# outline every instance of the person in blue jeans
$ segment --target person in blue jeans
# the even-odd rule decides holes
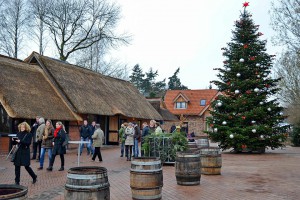
[[[134,140],[133,153],[134,157],[139,157],[139,143],[141,136],[141,132],[139,126],[138,127],[137,123],[134,122],[133,124],[134,126]]]
[[[50,164],[52,153],[52,149],[53,147],[52,142],[54,130],[54,128],[52,124],[51,120],[48,119],[46,122],[45,128],[43,133],[42,134],[42,143],[41,150],[40,163],[40,167],[36,169],[41,170],[43,169],[45,153],[47,149],[48,152],[49,166]]]
[[[120,157],[123,157],[124,156],[125,144],[126,137],[125,132],[126,127],[127,129],[128,123],[126,122],[122,124],[120,129],[119,130],[119,142],[121,145],[121,153]],[[125,157],[127,157],[126,151],[125,153]]]
[[[80,128],[80,135],[81,141],[87,141],[88,143],[86,144],[87,150],[87,155],[91,154],[90,153],[90,138],[91,134],[89,133],[91,133],[90,126],[88,124],[87,120],[84,120],[83,124]],[[80,147],[80,156],[82,153],[82,149],[83,151],[84,144],[82,143]]]

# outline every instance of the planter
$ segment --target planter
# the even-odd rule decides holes
[[[22,186],[20,185],[0,184],[0,200],[20,200],[27,199],[27,195],[28,191],[27,187]]]
[[[145,144],[143,144],[144,150],[145,148],[145,154],[143,154],[147,157],[158,157],[160,158],[162,163],[165,164],[163,163],[169,164],[167,163],[173,164],[175,163],[176,153],[178,151],[183,151],[187,149],[187,139],[185,135],[181,133],[175,133],[171,134],[167,134],[151,135],[147,136],[145,140]]]
[[[179,185],[198,185],[200,184],[201,172],[200,154],[199,154],[195,152],[178,152],[176,153],[175,172],[177,183]]]
[[[210,147],[206,148],[202,148],[199,150],[201,163],[201,172],[202,174],[211,175],[217,175],[221,174],[222,160],[221,154],[220,152],[220,148],[216,147]]]
[[[196,152],[198,149],[196,142],[188,142],[188,150],[192,152]]]
[[[76,167],[68,169],[67,181],[65,185],[65,200],[80,200],[85,199],[110,200],[110,191],[109,189],[110,185],[108,181],[107,169],[103,167],[97,167],[93,166],[93,167],[88,166],[86,167]]]
[[[197,146],[199,148],[204,148],[209,147],[209,141],[207,137],[205,138],[201,138],[196,140]]]
[[[141,157],[137,157],[139,158],[135,158],[131,161],[130,178],[130,185],[132,193],[132,198],[136,200],[158,200],[162,198],[163,177],[162,168],[161,162],[159,158]]]

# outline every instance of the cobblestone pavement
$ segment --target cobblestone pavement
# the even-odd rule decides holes
[[[288,146],[283,149],[267,150],[265,154],[235,154],[228,151],[222,153],[222,162],[221,175],[202,175],[200,185],[194,186],[183,186],[177,185],[174,166],[163,166],[163,184],[162,199],[171,200],[197,200],[201,199],[208,200],[239,200],[243,199],[256,200],[280,200],[284,199],[289,200],[300,200],[300,147],[294,147]],[[21,185],[28,187],[28,199],[34,199],[45,200],[52,199],[57,200],[64,199],[64,186],[69,168],[77,166],[77,152],[75,148],[69,150],[65,156],[66,163],[65,165],[66,171],[59,172],[60,162],[59,155],[56,159],[53,172],[49,172],[45,169],[40,171],[35,170],[40,166],[36,161],[31,162],[31,166],[38,175],[38,180],[36,184],[31,183],[32,180],[23,166],[21,172]],[[132,199],[130,184],[130,162],[124,158],[120,158],[119,147],[106,147],[102,150],[103,162],[90,162],[91,158],[86,155],[84,151],[81,157],[81,166],[91,166],[95,165],[107,168],[110,187],[110,200],[127,200]],[[11,162],[5,160],[5,156],[0,156],[0,184],[14,184],[14,167]],[[45,157],[45,166],[48,166],[48,159]]]

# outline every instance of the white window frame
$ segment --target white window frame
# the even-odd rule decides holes
[[[175,109],[187,109],[187,102],[175,102]],[[184,104],[184,108],[183,106]],[[181,106],[178,106],[179,105]]]

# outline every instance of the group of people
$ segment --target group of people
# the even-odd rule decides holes
[[[56,122],[54,127],[51,120],[49,119],[45,121],[44,117],[37,116],[35,123],[31,127],[27,122],[23,122],[18,125],[18,132],[15,137],[12,138],[12,145],[16,145],[18,149],[15,154],[13,162],[15,166],[15,184],[20,185],[20,176],[21,166],[24,166],[27,171],[32,178],[33,179],[32,184],[36,183],[37,179],[37,175],[34,172],[30,166],[30,160],[35,160],[39,162],[39,166],[36,170],[43,170],[44,166],[44,161],[46,150],[48,153],[49,165],[47,168],[48,171],[52,171],[55,160],[56,155],[60,155],[61,165],[58,171],[64,171],[64,162],[65,164],[64,154],[66,154],[66,147],[68,143],[68,136],[64,126],[61,121]],[[102,155],[101,157],[100,147],[102,147],[104,139],[104,134],[100,127],[100,124],[97,124],[93,121],[90,127],[85,119],[83,124],[80,128],[80,133],[81,141],[88,141],[87,150],[88,148],[88,154],[94,155],[92,157],[92,161],[95,161],[97,155],[100,162],[102,161]],[[33,153],[30,159],[30,148],[31,142],[33,147],[32,151]],[[80,150],[82,154],[83,145],[82,143]]]
[[[91,155],[92,156],[92,160],[90,161],[95,161],[95,160],[98,155],[99,162],[102,162],[101,147],[103,146],[104,138],[104,134],[102,130],[101,129],[100,124],[96,124],[96,122],[94,121],[89,125],[87,120],[85,120],[84,119],[83,124],[79,129],[80,135],[80,139],[83,143],[83,141],[87,142],[86,146],[87,150],[87,155]],[[81,143],[80,150],[80,154],[81,156],[83,149],[84,145],[85,144]]]
[[[65,144],[66,136],[66,132],[64,126],[61,121],[57,121],[54,128],[50,119],[46,120],[42,117],[37,116],[35,122],[31,128],[27,122],[23,122],[18,125],[18,132],[16,136],[12,138],[12,144],[17,146],[18,148],[15,154],[15,158],[13,162],[15,166],[15,184],[20,185],[20,169],[23,165],[27,171],[32,178],[33,179],[32,183],[34,184],[37,180],[37,176],[34,172],[30,166],[30,146],[33,142],[33,155],[32,160],[37,159],[40,163],[38,170],[43,170],[45,152],[48,151],[49,163],[48,171],[52,171],[56,155],[60,155],[61,163],[60,171],[64,171],[64,155],[66,152]],[[36,157],[38,148],[39,150],[40,148],[38,157]]]
[[[39,166],[36,170],[43,170],[46,151],[48,152],[49,165],[47,168],[48,171],[52,171],[56,155],[60,155],[61,165],[58,171],[63,171],[65,162],[64,155],[66,152],[66,147],[68,143],[68,136],[63,123],[59,121],[55,123],[55,129],[50,119],[45,120],[43,117],[38,116],[35,123],[31,127],[27,122],[23,122],[18,125],[18,132],[15,138],[12,138],[12,144],[19,147],[15,155],[14,163],[15,167],[15,184],[20,184],[20,169],[23,165],[32,178],[33,185],[37,180],[37,176],[30,166],[30,145],[33,144],[33,153],[31,159],[39,162]],[[143,138],[152,133],[158,134],[163,132],[160,126],[160,123],[152,119],[149,124],[145,121],[142,125],[142,132],[139,126],[136,122],[123,123],[119,131],[119,135],[121,147],[121,158],[125,155],[128,161],[130,161],[132,157],[140,157],[139,142],[143,143]],[[104,138],[104,134],[99,124],[94,121],[89,125],[87,120],[83,120],[83,124],[79,129],[81,142],[86,140],[87,154],[92,156],[91,162],[95,160],[98,155],[99,162],[102,162],[101,147],[103,146]],[[82,143],[80,147],[80,156],[82,153],[84,144]],[[143,151],[141,151],[141,156],[143,156]]]
[[[149,126],[147,122],[142,123],[142,132],[140,129],[139,125],[135,122],[126,122],[122,124],[120,129],[119,130],[119,142],[121,145],[121,153],[120,157],[124,157],[124,153],[125,151],[125,156],[127,159],[127,161],[131,161],[132,156],[133,157],[139,157],[140,153],[139,148],[139,142],[141,142],[141,147],[143,144],[144,137],[145,137],[151,133],[153,133],[158,134],[163,132],[160,126],[160,123],[155,121],[156,120],[151,120]],[[141,151],[141,156],[143,156],[143,151]]]

